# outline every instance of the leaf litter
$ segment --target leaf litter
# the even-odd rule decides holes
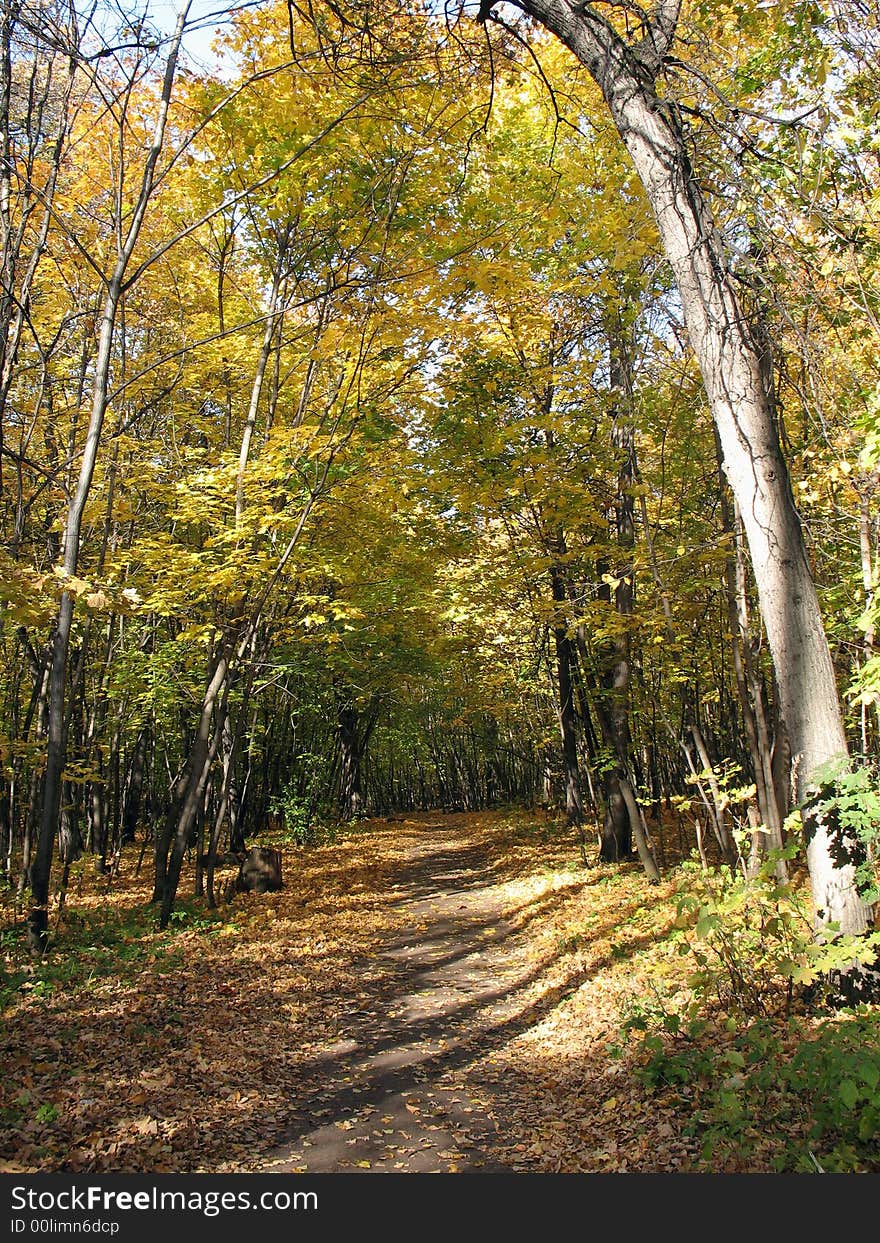
[[[171,933],[142,932],[140,964],[60,990],[18,989],[7,1011],[2,1043],[4,1066],[0,1152],[4,1171],[170,1172],[504,1170],[535,1172],[679,1171],[697,1167],[699,1143],[687,1133],[688,1089],[664,1093],[638,1082],[629,1051],[612,1056],[625,1006],[650,987],[645,974],[652,954],[672,926],[671,883],[649,889],[637,864],[583,868],[570,834],[541,813],[486,812],[368,822],[330,847],[285,851],[283,892],[239,898],[212,917],[197,909]],[[146,906],[151,886],[135,875],[132,854],[111,889],[95,879],[70,899],[69,919],[87,921],[112,908],[121,921]]]

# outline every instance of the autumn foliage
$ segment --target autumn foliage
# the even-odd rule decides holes
[[[877,17],[869,5],[686,3],[654,86],[680,131],[763,372],[806,540],[852,759],[803,798],[743,518],[723,472],[715,429],[658,220],[588,67],[512,5],[485,21],[431,4],[263,4],[225,13],[209,52],[194,11],[166,30],[158,14],[120,23],[29,0],[0,10],[0,858],[3,868],[4,1156],[13,1170],[499,1169],[527,1170],[875,1169],[878,1074],[874,1010],[818,1018],[830,979],[876,960],[876,932],[840,940],[806,896],[805,853],[821,831],[854,870],[861,911],[876,901],[878,694],[878,374]],[[234,877],[251,846],[283,850],[283,890],[247,897]],[[645,14],[597,4],[615,37],[634,40]],[[418,1046],[425,1059],[386,1073],[381,1059]]]

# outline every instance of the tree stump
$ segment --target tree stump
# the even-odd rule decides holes
[[[278,891],[283,887],[282,876],[282,860],[280,851],[272,848],[254,847],[249,850],[240,867],[237,883],[238,891],[245,892],[265,893]]]

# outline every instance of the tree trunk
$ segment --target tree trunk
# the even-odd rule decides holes
[[[780,851],[783,846],[782,823],[773,774],[773,743],[763,691],[753,652],[747,604],[745,573],[739,514],[731,514],[726,488],[722,478],[720,497],[724,531],[733,537],[733,548],[728,552],[725,569],[726,601],[734,672],[747,743],[755,779],[760,824],[754,834],[749,863],[750,872],[754,872],[767,851]],[[788,879],[785,861],[779,856],[775,866],[776,877],[783,883]]]
[[[730,833],[725,812],[725,806],[718,780],[700,727],[695,723],[691,725],[690,730],[701,765],[701,772],[710,788],[712,799],[709,809],[718,844],[725,861],[731,864],[736,861],[736,848]]]
[[[165,874],[160,913],[160,928],[166,928],[170,920],[179,882],[183,859],[198,810],[203,799],[211,765],[219,747],[225,721],[225,698],[217,709],[220,720],[214,725],[215,708],[219,697],[226,691],[230,657],[224,651],[219,657],[205,691],[196,736],[189,755],[180,801],[172,811],[174,825],[170,856]]]
[[[567,594],[560,565],[554,565],[551,569],[551,580],[553,597],[557,610],[553,625],[556,654],[558,713],[562,747],[565,790],[566,815],[569,825],[579,826],[583,823],[585,816],[579,772],[575,710],[573,696],[572,666],[573,662],[572,640],[568,635],[565,617]]]
[[[625,621],[621,621],[620,627],[606,654],[601,672],[603,703],[600,722],[613,755],[613,763],[606,763],[603,773],[605,812],[601,836],[600,861],[615,862],[628,856],[641,828],[637,802],[627,776],[631,744],[629,721],[630,643]],[[631,376],[627,348],[617,308],[609,308],[606,318],[609,353],[609,379],[612,397],[612,444],[619,455],[612,535],[620,550],[619,563],[614,568],[614,607],[620,619],[631,618],[634,603],[633,552],[635,531],[633,487],[635,472],[635,453],[631,403]],[[611,606],[612,586],[605,578],[611,567],[604,562],[598,568],[599,598]]]
[[[121,828],[121,843],[129,843],[135,840],[137,826],[140,819],[143,796],[147,751],[150,740],[148,727],[144,726],[139,732],[129,764],[124,787],[124,795]]]
[[[364,808],[361,763],[364,746],[359,735],[359,712],[353,703],[343,703],[337,710],[338,731],[341,750],[339,785],[340,809],[343,820],[349,820],[361,816]]]
[[[866,665],[875,656],[875,631],[874,614],[876,595],[875,553],[872,544],[872,525],[870,504],[874,488],[866,486],[860,487],[859,535],[862,582],[864,594],[864,615],[867,620],[863,641],[863,661]],[[868,703],[866,698],[861,701],[861,747],[864,757],[870,753],[872,740],[868,720]]]

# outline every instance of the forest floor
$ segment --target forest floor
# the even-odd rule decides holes
[[[263,896],[241,895],[215,913],[188,899],[167,933],[156,932],[147,879],[135,876],[135,852],[112,883],[83,874],[65,909],[55,948],[40,967],[24,965],[14,932],[6,936],[6,1016],[0,1047],[4,1067],[0,1141],[0,1169],[11,1171],[246,1172],[679,1171],[703,1167],[688,1086],[650,1087],[633,1074],[633,1052],[621,1036],[621,1015],[651,992],[651,961],[663,951],[675,920],[672,879],[650,890],[637,864],[584,867],[571,834],[537,812],[422,816],[367,822],[327,847],[284,851],[284,890]]]

